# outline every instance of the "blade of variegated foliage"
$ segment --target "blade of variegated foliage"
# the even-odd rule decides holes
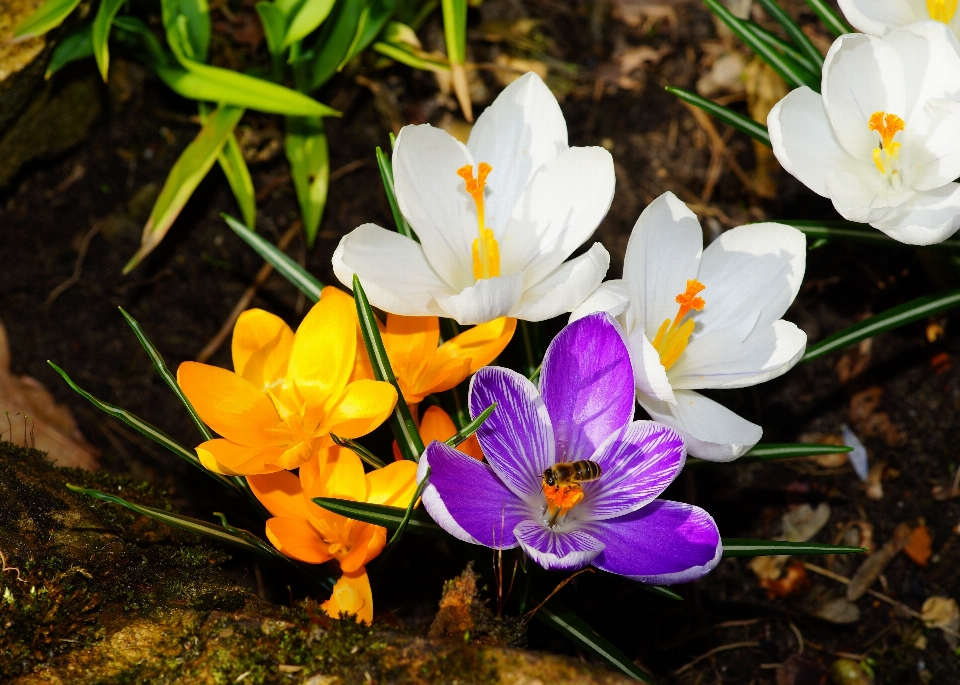
[[[101,0],[99,7],[92,26],[92,40],[95,59],[104,82],[107,80],[109,65],[109,55],[108,40],[113,19],[124,0]]]
[[[450,66],[448,62],[442,62],[435,58],[416,54],[405,48],[394,44],[382,41],[378,41],[372,44],[372,49],[389,58],[416,69],[427,71],[440,72],[450,72]]]
[[[778,555],[814,555],[859,553],[869,551],[865,548],[805,542],[805,543],[774,540],[760,540],[733,538],[722,538],[723,557],[748,557]]]
[[[359,25],[364,4],[357,0],[338,0],[335,7],[322,29],[316,43],[318,47],[311,70],[311,85],[314,90],[322,85],[335,74],[353,42]]]
[[[325,21],[333,8],[335,0],[306,0],[298,9],[295,15],[289,23],[282,45],[284,49],[309,35]]]
[[[322,121],[319,117],[288,117],[285,141],[285,152],[291,167],[291,174],[301,212],[302,220],[308,246],[313,247],[326,204],[329,182],[329,165],[328,144]]]
[[[390,425],[402,455],[406,458],[418,462],[424,448],[417,424],[413,419],[396,378],[383,344],[375,316],[364,292],[358,276],[353,274],[353,291],[359,318],[361,331],[376,380],[388,382],[396,389],[398,400],[390,419]]]
[[[383,468],[387,464],[364,447],[354,440],[340,437],[334,434],[330,434],[333,441],[339,446],[349,449],[355,453],[361,460],[375,468]]]
[[[797,443],[795,444],[763,444],[755,446],[743,456],[737,459],[735,463],[762,461],[772,461],[782,459],[851,452],[854,448],[842,445],[830,445]],[[687,458],[686,466],[700,466],[717,463],[691,457]]]
[[[391,545],[399,541],[410,522],[415,507],[420,500],[423,492],[429,482],[430,468],[428,467],[424,477],[419,484],[405,511],[404,517],[400,524],[387,544]]]
[[[778,222],[792,226],[805,233],[808,237],[819,240],[845,240],[898,248],[908,247],[879,231],[867,225],[853,222],[841,221],[793,220],[778,220]],[[951,251],[960,250],[960,239],[950,238],[939,243],[922,247],[922,249],[935,249]]]
[[[220,526],[171,512],[133,503],[112,494],[67,484],[67,488],[74,492],[86,495],[121,506],[167,525],[187,531],[268,558],[285,558],[272,547],[247,531],[227,525]]]
[[[473,120],[472,107],[465,66],[466,54],[467,0],[441,0],[447,56],[450,64],[451,78],[453,88],[465,118],[469,122]]]
[[[493,412],[496,408],[496,403],[489,405],[480,415],[465,426],[453,436],[444,442],[451,447],[456,447],[467,439],[476,432],[479,428]]]
[[[79,4],[79,0],[48,0],[17,26],[14,31],[14,38],[22,38],[41,35],[60,25]]]
[[[177,33],[180,40],[179,44],[183,46],[188,57],[199,62],[207,62],[211,30],[211,24],[207,0],[161,0],[162,22],[169,41],[171,33]]]
[[[744,133],[767,146],[771,146],[767,127],[727,107],[720,105],[689,91],[674,87],[667,87],[666,90],[681,99],[705,111],[721,121]]]
[[[417,238],[409,224],[403,216],[400,210],[395,191],[392,163],[387,155],[378,146],[376,149],[376,156],[386,196],[397,228],[397,232],[419,242]]]
[[[582,619],[575,613],[554,599],[550,599],[533,614],[540,621],[566,637],[614,669],[639,681],[651,683],[651,679],[620,650],[598,634]]]
[[[256,200],[255,191],[250,173],[235,134],[231,132],[218,158],[218,162],[226,177],[243,216],[245,224],[255,230],[256,224]]]
[[[58,43],[48,64],[44,79],[48,79],[67,64],[93,55],[92,24],[87,24],[63,39]]]
[[[848,346],[870,337],[905,325],[960,305],[960,288],[937,295],[927,296],[915,299],[859,322],[843,330],[808,348],[800,362],[810,361]]]
[[[653,585],[649,585],[641,583],[640,587],[647,592],[674,600],[679,601],[683,601],[683,597],[668,588],[664,586]]]
[[[313,302],[319,301],[323,287],[322,283],[273,244],[232,217],[226,214],[220,214],[235,233],[240,237],[267,262],[273,266],[280,274],[299,289],[309,299]]]
[[[837,37],[854,31],[841,16],[836,13],[824,0],[806,0],[807,3],[820,18],[830,31]]]
[[[317,505],[327,510],[342,516],[391,529],[395,529],[402,525],[407,513],[405,508],[388,506],[335,498],[318,497],[311,500]],[[439,536],[447,535],[433,520],[424,509],[413,509],[407,521],[407,528],[411,533]]]
[[[183,459],[219,482],[230,487],[237,487],[230,480],[223,476],[212,472],[203,467],[195,453],[180,444],[167,434],[123,408],[101,401],[75,384],[68,374],[51,361],[47,363],[57,372],[72,389],[102,411],[113,417],[122,421],[135,430]]]
[[[396,4],[396,0],[367,0],[361,15],[352,41],[346,53],[338,66],[338,71],[343,69],[352,59],[369,45],[380,32],[394,11]]]
[[[824,57],[802,30],[798,24],[773,0],[758,0],[759,3],[770,16],[779,23],[794,44],[802,51],[805,56],[815,64],[822,67]]]
[[[243,114],[243,109],[222,105],[208,116],[196,138],[187,147],[171,169],[144,229],[140,248],[124,268],[123,273],[127,273],[137,266],[161,241],[197,187],[217,160],[226,141]]]

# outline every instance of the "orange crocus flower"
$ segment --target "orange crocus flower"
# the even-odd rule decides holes
[[[445,410],[438,406],[432,405],[425,411],[419,423],[419,430],[424,446],[428,445],[434,441],[442,442],[454,436],[457,432],[456,426]],[[478,439],[475,433],[455,448],[460,451],[480,461],[484,458]],[[393,453],[396,461],[402,459],[398,444],[394,440],[393,447]]]
[[[352,439],[371,432],[390,415],[398,396],[392,385],[368,379],[364,365],[366,355],[357,351],[357,316],[353,298],[334,287],[325,287],[318,303],[310,310],[295,333],[278,317],[259,309],[248,310],[239,317],[233,333],[232,352],[235,372],[195,362],[185,362],[178,368],[178,382],[203,420],[222,437],[199,445],[196,452],[206,468],[227,475],[265,474],[299,467],[332,443],[330,433]]]
[[[380,553],[386,542],[386,528],[346,518],[326,510],[311,502],[314,497],[332,497],[370,503],[407,507],[416,490],[416,464],[411,461],[396,462],[365,474],[361,460],[350,450],[334,446],[325,449],[300,467],[298,477],[287,471],[248,477],[248,482],[255,495],[274,517],[266,521],[266,534],[271,543],[286,556],[316,565],[336,558],[343,574],[336,584],[331,598],[321,606],[331,616],[338,617],[341,612],[356,614],[359,620],[370,623],[373,617],[373,601],[365,565]]]

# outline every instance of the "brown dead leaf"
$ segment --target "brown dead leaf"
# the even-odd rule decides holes
[[[854,394],[851,398],[849,408],[849,418],[858,434],[864,437],[880,437],[888,447],[899,447],[905,445],[908,436],[894,424],[887,413],[878,411],[882,398],[883,390],[878,385]]]
[[[854,347],[849,348],[842,354],[835,367],[838,378],[841,384],[845,384],[850,380],[863,372],[869,365],[871,358],[872,338],[867,338]]]
[[[6,330],[0,321],[0,416],[7,412],[11,422],[8,427],[3,427],[4,432],[12,431],[14,435],[8,435],[4,438],[18,441],[22,438],[18,432],[23,427],[22,441],[48,453],[49,457],[54,464],[91,470],[98,468],[98,451],[84,439],[69,409],[56,403],[51,394],[36,380],[28,376],[17,376],[10,373],[11,355]]]
[[[784,598],[790,595],[802,593],[809,588],[810,582],[803,564],[799,562],[794,562],[787,567],[783,576],[775,579],[761,578],[759,582],[759,586],[767,590],[768,599]]]
[[[846,591],[846,599],[852,602],[863,596],[897,554],[906,546],[910,539],[912,532],[911,528],[905,523],[901,523],[896,528],[891,538],[877,551],[872,554],[864,561],[851,578]]]
[[[842,434],[832,434],[810,433],[801,435],[798,440],[802,443],[813,444],[833,445],[840,446],[845,445]],[[824,468],[838,468],[846,465],[848,461],[847,452],[839,452],[837,453],[823,454],[810,457],[811,461]]]
[[[721,56],[715,61],[708,72],[699,79],[696,84],[696,90],[702,97],[713,98],[721,94],[740,93],[745,91],[744,74],[747,65],[739,54],[734,53]]]
[[[782,534],[777,539],[793,542],[806,542],[813,538],[828,522],[831,514],[830,506],[823,502],[815,509],[806,503],[783,514],[782,519]],[[781,580],[781,575],[790,555],[777,555],[754,557],[748,565],[758,578],[759,585],[768,590],[768,594],[772,593],[771,587],[782,587],[776,584],[787,582],[785,578]],[[800,581],[798,577],[789,582],[796,583]],[[800,588],[798,585],[797,592],[806,587]],[[771,597],[785,595],[771,595]]]
[[[671,29],[676,29],[678,22],[676,12],[671,5],[678,4],[684,0],[612,0],[612,11],[613,17],[621,21],[628,26],[639,29],[641,33],[646,33],[661,21],[665,21]]]
[[[832,623],[839,624],[847,624],[857,622],[860,618],[860,610],[856,605],[845,599],[837,597],[823,602],[812,613],[812,615]]]
[[[921,609],[921,615],[928,628],[945,628],[955,633],[960,626],[960,609],[953,598],[938,596],[932,596],[925,601]],[[957,637],[949,632],[945,631],[942,633],[952,650],[957,648]]]
[[[755,121],[765,124],[770,111],[787,94],[789,89],[777,73],[760,58],[755,57],[746,68],[743,75],[747,97],[747,104],[750,115]],[[754,140],[753,144],[756,163],[753,182],[753,190],[761,197],[769,199],[776,197],[777,190],[776,174],[780,168],[770,148]]]
[[[913,530],[909,540],[903,551],[910,559],[920,566],[927,566],[932,552],[932,541],[928,527],[922,524]]]
[[[949,354],[946,352],[941,352],[930,358],[930,366],[936,375],[942,375],[952,369],[952,361]]]

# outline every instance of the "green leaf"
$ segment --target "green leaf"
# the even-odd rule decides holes
[[[228,138],[243,114],[243,109],[223,105],[208,116],[196,138],[187,147],[171,169],[144,229],[140,248],[123,269],[123,274],[130,273],[161,241],[197,187],[217,160]]]
[[[444,442],[451,447],[456,447],[465,441],[478,430],[479,427],[483,424],[496,408],[496,403],[489,406],[474,419],[465,426],[453,436]]]
[[[338,0],[336,6],[317,41],[317,48],[312,67],[311,90],[318,88],[337,72],[342,61],[354,40],[364,7],[364,3],[357,0]]]
[[[322,120],[318,117],[289,117],[287,121],[285,144],[286,155],[291,165],[291,173],[297,196],[308,246],[314,245],[326,204],[329,182],[329,159],[327,138],[325,134]]]
[[[93,55],[92,24],[87,24],[75,32],[61,40],[56,47],[48,64],[44,79],[48,79],[67,64]]]
[[[231,132],[218,158],[218,162],[226,177],[240,209],[245,223],[255,229],[256,223],[256,197],[252,179],[241,149],[233,132]]]
[[[286,32],[286,18],[283,13],[274,2],[261,1],[256,4],[255,8],[260,18],[269,53],[276,57],[282,54]]]
[[[779,555],[807,555],[846,554],[866,552],[866,548],[843,546],[806,542],[802,543],[776,540],[760,540],[733,538],[723,538],[721,541],[723,549],[723,558],[738,557],[749,557]]]
[[[852,451],[852,447],[841,445],[829,445],[797,443],[795,444],[761,444],[756,446],[734,462],[738,463],[761,461],[769,461],[826,454],[846,453]],[[700,466],[717,463],[690,457],[686,461],[687,466]]]
[[[450,66],[448,62],[439,60],[422,51],[416,51],[383,41],[379,41],[372,44],[373,50],[391,59],[416,69],[434,72],[450,72]]]
[[[42,35],[61,24],[72,12],[77,6],[80,0],[48,0],[22,22],[14,29],[14,38],[23,38]]]
[[[412,533],[437,536],[446,536],[446,532],[436,524],[426,511],[421,508],[413,509],[408,519],[406,508],[382,505],[335,498],[318,497],[311,500],[317,505],[338,515],[391,529],[398,529],[407,518],[407,530]]]
[[[323,284],[274,245],[227,214],[220,214],[235,233],[240,237],[284,277],[301,291],[313,302],[319,301],[323,287]]]
[[[216,513],[224,524],[220,526],[171,512],[133,503],[115,495],[96,490],[79,487],[68,483],[66,487],[73,492],[90,496],[100,500],[119,505],[137,513],[171,526],[268,558],[285,558],[275,549],[247,531],[227,525],[222,514]]]
[[[161,45],[149,27],[138,18],[127,15],[116,16],[113,22],[113,26],[116,30],[116,36],[118,40],[128,45],[140,60],[154,70],[169,66],[172,62],[172,56]]]
[[[195,453],[181,445],[167,434],[133,414],[117,406],[102,401],[77,386],[67,374],[49,359],[48,364],[56,371],[73,390],[86,399],[99,409],[109,415],[122,421],[140,433],[183,459],[227,487],[235,487],[234,483],[222,475],[214,473],[203,467]]]
[[[418,484],[414,494],[407,507],[402,521],[387,544],[392,545],[400,540],[405,530],[409,525],[415,506],[420,500],[423,492],[429,482],[430,468],[428,467],[423,478]]]
[[[848,25],[846,21],[842,18],[823,0],[806,0],[807,3],[821,19],[828,29],[838,37],[845,34],[854,32],[853,28]]]
[[[109,56],[108,39],[113,19],[124,0],[101,0],[99,7],[92,26],[92,41],[95,60],[103,80],[107,81],[109,65]]]
[[[566,637],[614,669],[639,681],[651,683],[651,679],[621,651],[594,631],[590,626],[572,611],[552,598],[533,614],[539,620]]]
[[[683,601],[683,597],[666,587],[655,585],[649,585],[641,583],[640,585],[642,589],[650,593],[678,601]]]
[[[338,66],[338,71],[343,69],[346,64],[370,44],[383,28],[395,9],[396,0],[368,0],[365,5],[360,17],[354,37],[345,55]]]
[[[441,0],[444,28],[444,32],[448,58],[451,64],[463,64],[466,60],[467,0]]]
[[[376,157],[387,199],[391,209],[397,229],[397,232],[419,242],[411,227],[400,211],[398,202],[396,198],[392,165],[390,160],[378,145],[376,149]]]
[[[767,127],[727,107],[720,105],[687,90],[669,86],[665,89],[682,100],[702,109],[719,120],[746,134],[764,145],[771,146],[769,135]]]
[[[161,0],[162,22],[169,41],[173,46],[174,41],[183,46],[190,58],[200,62],[206,62],[208,53],[211,31],[211,24],[207,0]],[[171,34],[176,34],[176,38],[171,41]]]
[[[793,226],[814,240],[846,240],[889,247],[918,249],[915,246],[908,246],[865,224],[843,221],[791,220],[778,220],[778,222]],[[950,251],[960,250],[960,239],[950,238],[939,243],[925,246],[921,249],[936,249]]]
[[[390,419],[390,424],[401,453],[405,458],[418,462],[424,448],[417,424],[413,419],[393,371],[382,341],[376,319],[358,277],[355,273],[353,279],[353,291],[360,323],[361,332],[376,380],[390,383],[396,389],[398,400]]]
[[[848,346],[870,337],[905,325],[960,305],[960,288],[937,295],[920,297],[859,322],[843,330],[808,348],[799,362],[810,361]]]
[[[822,59],[817,62],[812,62],[802,53],[791,44],[781,39],[773,33],[758,25],[744,20],[741,25],[755,35],[758,40],[764,42],[795,60],[805,69],[812,73],[822,72]]]
[[[822,68],[824,57],[802,30],[798,24],[773,0],[758,0],[759,3],[770,16],[781,25],[791,40],[812,63]]]
[[[377,469],[385,467],[387,464],[353,439],[342,438],[334,434],[330,434],[332,439],[337,445],[352,450],[363,461],[368,464]]]
[[[335,0],[306,0],[301,6],[287,28],[282,47],[287,47],[309,35],[325,21],[333,8]]]

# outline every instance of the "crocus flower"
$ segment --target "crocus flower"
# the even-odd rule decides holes
[[[791,92],[772,109],[767,121],[774,153],[784,168],[817,194],[831,199],[839,214],[852,221],[867,223],[899,242],[921,246],[941,242],[960,228],[960,184],[953,182],[960,174],[960,70],[960,43],[942,22],[925,21],[891,31],[882,38],[860,34],[844,34],[832,46],[823,65],[822,96],[804,86]]]
[[[631,361],[618,324],[605,313],[594,313],[569,325],[552,341],[544,357],[539,391],[527,378],[508,369],[487,366],[476,373],[470,385],[470,413],[475,417],[494,401],[498,406],[477,433],[488,463],[479,462],[437,441],[430,444],[419,464],[418,480],[431,470],[422,501],[427,511],[445,530],[461,540],[498,549],[518,547],[546,569],[575,570],[589,565],[648,583],[676,583],[692,580],[709,572],[720,560],[721,548],[717,527],[707,511],[691,505],[655,499],[678,475],[685,462],[684,444],[677,432],[651,421],[632,421],[634,407]],[[544,471],[582,460],[592,461],[593,467],[580,469],[600,476],[588,481],[547,482]]]
[[[683,438],[690,455],[713,461],[728,461],[741,456],[761,438],[763,429],[693,390],[748,387],[783,374],[797,362],[805,350],[806,336],[797,326],[780,318],[796,297],[805,269],[806,243],[800,230],[768,222],[729,229],[703,250],[703,233],[695,215],[670,192],[660,196],[643,211],[631,233],[625,256],[623,281],[607,281],[570,318],[600,310],[619,315],[633,360],[637,400],[653,419],[675,429]]]
[[[207,441],[197,447],[198,456],[207,469],[229,475],[264,474],[298,467],[331,443],[330,433],[346,438],[356,438],[371,432],[388,417],[398,399],[393,385],[364,378],[363,364],[357,364],[357,316],[353,299],[333,286],[323,289],[320,300],[308,313],[295,334],[281,319],[258,308],[242,313],[234,330],[232,350],[235,371],[193,362],[185,362],[178,368],[178,382],[204,421],[223,438]]]
[[[568,147],[566,123],[556,100],[538,76],[530,72],[509,85],[477,120],[466,147],[442,130],[428,125],[403,127],[392,155],[398,205],[421,242],[369,223],[344,236],[333,256],[334,274],[347,285],[357,273],[372,304],[388,312],[413,316],[445,316],[464,324],[479,324],[504,316],[539,322],[571,310],[598,286],[609,266],[609,255],[599,242],[574,260],[564,261],[591,236],[611,205],[615,182],[612,158],[602,147]]]
[[[928,20],[938,21],[948,26],[956,35],[960,35],[960,18],[957,14],[957,0],[884,0],[880,3],[876,0],[838,0],[840,8],[848,21],[858,30],[870,35],[882,37],[893,30],[917,22]]]
[[[266,523],[266,534],[271,543],[286,556],[311,564],[337,560],[343,574],[334,587],[332,597],[321,606],[330,616],[337,617],[342,612],[356,614],[358,619],[370,623],[373,617],[373,601],[365,565],[379,554],[386,542],[386,528],[346,518],[326,510],[311,502],[314,497],[332,497],[376,504],[407,507],[416,490],[415,479],[416,465],[410,461],[396,462],[366,474],[358,457],[351,451],[334,446],[323,450],[300,467],[299,477],[287,471],[247,477],[248,482],[254,494],[273,516]]]
[[[426,445],[433,441],[445,441],[454,436],[458,431],[452,419],[441,407],[434,405],[427,408],[419,422],[418,427],[422,441]],[[484,458],[476,434],[473,434],[457,446],[457,450],[480,461]],[[393,446],[393,453],[396,461],[404,459],[395,440]]]

